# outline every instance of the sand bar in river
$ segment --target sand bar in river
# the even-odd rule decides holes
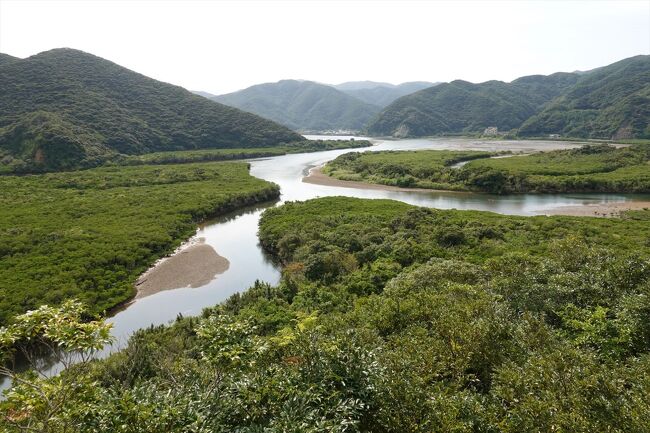
[[[598,217],[619,217],[622,212],[630,210],[639,210],[650,209],[650,201],[622,201],[620,202],[615,202],[588,204],[577,206],[558,206],[560,207],[545,210],[542,214],[549,215],[585,216]]]
[[[229,261],[217,253],[212,246],[205,244],[203,239],[199,239],[194,242],[182,247],[172,255],[161,260],[141,276],[136,282],[137,294],[135,299],[143,298],[161,291],[185,287],[200,287],[210,282],[218,275],[226,271],[229,267]]]

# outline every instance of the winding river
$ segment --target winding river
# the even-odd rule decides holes
[[[117,343],[104,351],[103,356],[124,345],[130,335],[136,330],[153,325],[165,324],[173,320],[180,314],[187,316],[199,314],[203,308],[219,303],[235,293],[245,290],[258,279],[274,284],[280,280],[280,270],[259,246],[257,236],[259,218],[264,209],[291,200],[305,200],[318,197],[338,195],[365,198],[384,198],[402,201],[414,205],[445,209],[475,209],[515,215],[538,215],[561,206],[582,206],[588,204],[637,200],[648,200],[648,196],[613,194],[496,195],[429,191],[403,191],[351,188],[321,185],[303,182],[310,169],[319,166],[343,153],[354,151],[445,149],[528,152],[579,147],[580,143],[544,141],[487,141],[457,138],[453,139],[374,140],[373,148],[350,149],[288,155],[250,160],[251,175],[279,184],[282,194],[280,201],[248,207],[202,224],[195,235],[229,261],[228,269],[208,283],[198,287],[187,287],[164,291],[136,299],[107,319],[112,324]],[[53,365],[50,371],[55,374],[60,369]],[[307,136],[312,139],[333,137]],[[8,385],[0,382],[0,389]]]

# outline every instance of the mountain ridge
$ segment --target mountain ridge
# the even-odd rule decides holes
[[[336,86],[341,86],[340,90],[367,103],[384,108],[397,99],[403,96],[440,84],[438,83],[419,81],[401,83],[396,85],[388,83],[369,82],[355,82],[343,83]],[[359,87],[354,87],[358,83],[363,83]]]
[[[485,128],[496,127],[502,131],[510,131],[523,136],[534,136],[554,134],[587,138],[639,138],[650,137],[650,129],[647,125],[650,119],[650,56],[640,55],[586,72],[576,73],[559,72],[549,75],[533,75],[518,78],[508,83],[494,80],[476,84],[461,80],[445,83],[404,96],[394,101],[373,119],[365,130],[370,135],[390,135],[399,137],[482,132]]]
[[[211,98],[218,102],[251,112],[277,122],[290,128],[302,131],[330,131],[343,130],[353,131],[362,129],[373,116],[379,112],[380,108],[357,99],[328,85],[305,80],[283,80],[273,83],[263,83],[235,92]]]
[[[284,127],[262,118],[193,94],[184,88],[152,79],[105,59],[72,48],[60,48],[43,52],[27,58],[0,63],[0,172],[23,172],[61,170],[98,165],[117,154],[139,154],[156,151],[210,148],[263,147],[302,140],[301,136]]]

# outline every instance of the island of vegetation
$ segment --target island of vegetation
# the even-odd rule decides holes
[[[603,144],[590,144],[580,148],[504,157],[494,153],[449,151],[402,151],[347,153],[328,163],[321,171],[337,179],[351,181],[359,181],[392,186],[499,193],[550,193],[573,192],[650,193],[650,144],[638,144],[620,148]],[[464,161],[470,161],[465,164],[457,164]]]
[[[0,405],[0,426],[11,433],[26,425],[61,432],[165,431],[318,432],[476,432],[569,431],[646,432],[650,389],[650,244],[650,211],[628,212],[620,219],[560,217],[516,217],[476,211],[430,210],[392,201],[334,197],[287,204],[265,211],[260,226],[260,241],[284,266],[282,281],[274,287],[261,283],[204,312],[201,318],[180,318],[173,324],[139,331],[126,348],[107,360],[81,363],[51,381],[25,376]],[[71,302],[57,309],[43,307],[35,314],[20,316],[14,324],[0,332],[0,349],[46,332],[72,349],[93,350],[92,342],[106,342],[106,330],[95,321],[80,328],[88,338],[71,341],[68,334],[57,331],[57,317],[68,317],[69,329],[78,330],[79,306]]]

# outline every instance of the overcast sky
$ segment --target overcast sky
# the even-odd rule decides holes
[[[475,82],[497,79],[507,81],[525,75],[592,69],[633,55],[650,53],[650,0],[630,1],[433,2],[309,1],[265,2],[177,1],[54,1],[0,0],[0,52],[25,57],[53,48],[72,47],[92,53],[154,78],[186,87],[218,94],[233,91],[255,84],[289,78],[307,79],[327,83],[360,80],[386,81],[396,83],[415,80],[448,81],[459,78]]]

